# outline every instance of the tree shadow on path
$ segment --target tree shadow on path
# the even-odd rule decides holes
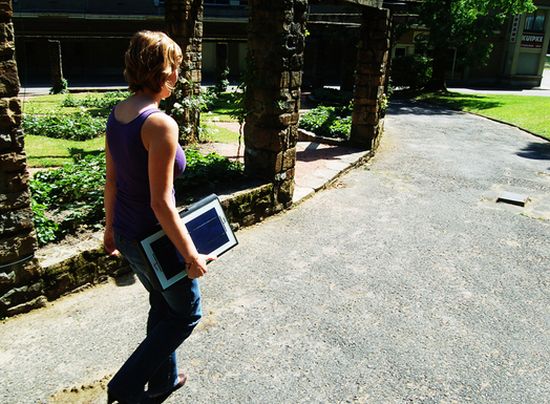
[[[536,160],[550,160],[550,143],[537,143],[531,142],[517,153],[517,155],[524,158]]]
[[[470,110],[484,110],[502,106],[501,102],[487,99],[483,96],[448,93],[443,96],[434,97],[428,94],[420,100],[408,99],[392,99],[389,111],[395,115],[405,114],[422,115],[459,115],[462,111],[467,112]]]

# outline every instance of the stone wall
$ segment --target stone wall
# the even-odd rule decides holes
[[[5,315],[10,307],[17,306],[25,302],[34,301],[34,304],[42,304],[44,300],[41,296],[42,283],[40,279],[41,270],[34,256],[37,245],[32,219],[32,211],[30,207],[30,196],[28,186],[29,177],[26,166],[26,157],[23,149],[24,145],[23,133],[20,129],[21,121],[21,102],[17,97],[19,90],[19,82],[15,57],[14,30],[12,22],[12,1],[0,0],[0,316]]]
[[[271,1],[253,0],[249,2],[250,12],[248,44],[248,70],[246,104],[248,113],[244,130],[245,144],[245,169],[247,174],[273,183],[274,201],[274,209],[280,210],[291,205],[294,185],[294,169],[296,158],[297,126],[299,116],[300,98],[305,40],[305,26],[307,6],[307,0],[277,0]]]
[[[77,291],[85,287],[107,281],[109,277],[116,277],[130,272],[127,262],[119,257],[111,257],[106,255],[102,247],[98,242],[97,246],[41,268],[35,260],[27,261],[13,268],[17,268],[16,272],[0,272],[0,286],[2,291],[0,311],[0,318],[27,312],[33,309],[45,306],[47,303],[69,293]],[[235,193],[226,198],[222,198],[222,205],[233,230],[256,223],[273,214],[273,187],[271,183]]]
[[[358,53],[354,92],[354,105],[352,119],[352,127],[350,140],[352,144],[372,150],[376,149],[382,132],[382,110],[381,105],[383,101],[386,81],[387,66],[389,58],[391,26],[390,10],[367,7],[363,11]]]

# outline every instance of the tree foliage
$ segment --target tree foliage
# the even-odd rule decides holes
[[[449,62],[449,51],[456,49],[457,54],[464,60],[474,60],[476,66],[486,64],[492,48],[488,40],[495,30],[500,29],[507,18],[513,15],[528,12],[532,12],[535,8],[532,0],[426,0],[420,5],[419,16],[420,20],[430,31],[428,44],[433,54],[433,76],[431,84],[432,89],[445,88],[444,74]]]

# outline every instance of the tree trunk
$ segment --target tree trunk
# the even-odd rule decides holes
[[[447,66],[448,65],[447,61],[448,52],[444,49],[434,49],[432,65],[432,77],[428,83],[426,84],[425,89],[431,91],[446,91],[446,78],[445,78]]]
[[[448,36],[451,31],[452,21],[453,21],[452,6],[453,0],[439,0],[434,3],[437,3],[435,15],[435,20],[438,24],[430,27],[430,42],[433,48],[432,77],[430,81],[426,84],[425,89],[431,91],[437,91],[446,90],[446,84],[445,75],[448,64]],[[432,8],[434,2],[432,1]]]
[[[65,92],[67,89],[67,83],[63,76],[62,67],[62,63],[61,48],[60,41],[56,40],[48,40],[48,44],[50,64],[51,76],[52,84],[51,93],[56,94]]]

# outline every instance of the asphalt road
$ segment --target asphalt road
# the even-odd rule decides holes
[[[241,245],[213,265],[202,283],[205,317],[199,328],[179,350],[179,361],[191,379],[169,402],[220,403],[538,403],[550,401],[550,245],[550,144],[514,128],[471,115],[395,101],[386,120],[386,132],[376,158],[346,175],[335,186],[319,193],[293,209],[255,226],[237,232]],[[126,279],[69,296],[43,309],[9,320],[0,326],[0,403],[37,403],[64,388],[90,383],[114,372],[143,336],[147,302],[141,286]],[[494,202],[498,193],[505,190],[528,194],[532,200],[523,208]]]

